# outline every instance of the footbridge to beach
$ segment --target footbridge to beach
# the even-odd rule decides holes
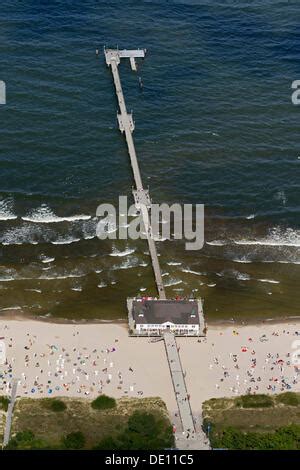
[[[134,130],[135,126],[132,114],[127,111],[118,68],[121,59],[126,58],[130,60],[132,70],[137,71],[136,59],[145,57],[146,49],[130,50],[108,49],[104,48],[104,53],[107,66],[111,68],[119,107],[119,111],[117,115],[119,129],[125,136],[136,188],[132,190],[136,209],[141,213],[147,239],[159,300],[166,300],[166,294],[162,279],[161,271],[151,225],[150,219],[151,207],[151,201],[149,190],[144,189],[132,134]],[[181,423],[181,430],[176,432],[176,447],[182,449],[210,449],[206,436],[202,430],[200,425],[196,430],[195,423],[191,407],[181,363],[176,339],[174,334],[170,332],[165,332],[163,336],[165,348]]]

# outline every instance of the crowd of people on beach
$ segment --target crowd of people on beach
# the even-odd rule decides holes
[[[143,396],[143,391],[137,388],[134,369],[129,363],[127,371],[118,369],[117,351],[120,345],[117,337],[112,344],[104,346],[105,341],[101,341],[102,345],[94,346],[84,346],[89,343],[80,334],[80,329],[74,330],[73,335],[72,347],[63,346],[63,338],[56,337],[56,341],[42,344],[38,337],[28,332],[24,334],[24,344],[17,346],[9,333],[9,326],[5,324],[4,329],[6,342],[7,356],[5,363],[0,368],[0,394],[9,395],[12,377],[19,379],[18,394],[32,397],[37,396],[96,396],[103,393],[122,396]],[[20,347],[24,353],[20,355]]]
[[[286,328],[275,330],[270,335],[264,334],[255,337],[241,338],[241,341],[231,343],[227,356],[213,355],[209,368],[213,372],[217,372],[216,377],[215,389],[219,392],[218,395],[238,395],[262,393],[281,393],[287,391],[300,391],[300,354],[296,357],[296,351],[290,350],[283,353],[277,351],[283,349],[274,350],[274,340],[271,347],[267,347],[272,335],[280,340],[284,336],[290,336],[292,349],[292,344],[300,335],[300,331],[291,331]],[[240,334],[238,330],[233,330],[232,335],[238,338]],[[259,354],[257,351],[257,345],[262,342],[265,347],[259,349]],[[212,352],[216,350],[216,345],[212,343]],[[238,349],[234,351],[233,346],[238,344]],[[220,331],[220,335],[224,334]]]

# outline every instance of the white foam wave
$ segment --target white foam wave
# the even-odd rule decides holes
[[[199,276],[203,274],[200,272],[195,271],[188,269],[182,269],[182,272],[192,274],[197,275]]]
[[[146,267],[149,265],[145,262],[142,262],[138,265],[141,267]]]
[[[95,238],[97,236],[95,235],[84,235],[83,239],[84,238],[86,240],[90,240]]]
[[[238,273],[236,277],[239,280],[243,281],[247,281],[251,279],[250,275],[249,275],[246,273]]]
[[[135,249],[127,249],[123,251],[119,251],[115,249],[110,254],[110,256],[120,257],[127,256],[135,252]]]
[[[258,281],[266,283],[279,284],[280,282],[280,281],[268,279],[258,279]]]
[[[1,308],[0,311],[15,310],[20,310],[23,308],[19,306],[13,306],[11,307]]]
[[[39,208],[32,211],[29,215],[22,217],[22,220],[29,222],[38,223],[45,223],[45,224],[49,223],[70,222],[74,222],[82,220],[87,220],[91,219],[91,216],[82,214],[78,215],[61,217],[56,215],[46,204],[42,204]]]
[[[37,279],[44,280],[62,280],[70,278],[80,278],[86,276],[86,274],[84,273],[69,273],[71,274],[61,275],[52,275],[48,276],[44,275],[42,275]]]
[[[168,287],[178,285],[182,283],[184,281],[180,280],[177,280],[173,279],[175,280],[170,280],[169,282],[165,284],[165,287]]]
[[[294,230],[290,228],[285,230],[280,228],[276,227],[270,231],[268,236],[264,238],[253,240],[244,240],[246,239],[238,240],[234,240],[234,243],[238,245],[252,245],[271,246],[275,246],[279,247],[281,246],[296,247],[300,247],[300,231]]]
[[[78,238],[70,238],[72,237],[65,239],[59,239],[55,241],[51,241],[51,244],[58,245],[66,245],[78,242],[82,239]]]
[[[0,278],[0,282],[8,282],[16,280],[12,277],[8,276],[1,276]]]
[[[124,261],[119,265],[116,265],[112,267],[113,270],[128,269],[134,268],[138,266],[138,259],[136,258],[131,258]]]
[[[103,282],[102,282],[96,286],[99,288],[102,288],[107,287],[107,284]]]
[[[172,262],[167,262],[167,265],[172,266],[178,266],[182,264],[181,262],[177,262],[171,261]]]
[[[232,259],[233,262],[246,264],[250,264],[253,262],[250,260],[248,260],[244,258],[240,258],[242,259]]]
[[[55,257],[49,257],[44,256],[43,258],[42,256],[41,262],[47,264],[45,263],[50,263],[54,261],[55,259]]]
[[[214,241],[206,242],[206,244],[214,246],[224,246],[226,243],[224,241],[218,240],[212,240]]]
[[[18,218],[13,212],[13,201],[10,199],[5,199],[0,201],[0,220],[3,221],[9,220],[13,220]]]

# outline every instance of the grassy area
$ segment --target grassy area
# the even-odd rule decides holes
[[[6,419],[6,413],[4,411],[0,410],[0,448],[2,445],[4,434]]]
[[[0,396],[0,446],[2,446],[2,444],[4,433],[5,426],[6,420],[6,413],[9,403],[9,398],[5,396]]]
[[[249,395],[229,399],[225,398],[208,400],[203,405],[203,409],[204,427],[207,428],[210,424],[210,438],[211,442],[214,447],[222,447],[236,449],[277,449],[300,449],[300,394],[289,392],[273,396],[265,395]]]
[[[268,395],[260,394],[256,394],[258,395],[246,395],[238,397],[235,401],[235,406],[246,409],[244,408],[269,408],[274,406],[274,401],[272,397]]]
[[[21,398],[16,401],[12,427],[12,438],[10,446],[16,448],[73,448],[82,448],[89,449],[97,447],[105,448],[110,446],[113,441],[114,444],[123,436],[128,435],[129,423],[136,412],[142,414],[142,421],[148,421],[146,415],[151,415],[154,420],[154,424],[150,430],[157,434],[158,427],[162,435],[168,435],[171,428],[166,406],[160,398],[154,398],[134,399],[124,398],[116,400],[114,408],[98,409],[93,408],[90,399],[74,399],[64,398],[57,400],[49,398],[45,399],[39,399]],[[127,445],[139,445],[135,442]]]

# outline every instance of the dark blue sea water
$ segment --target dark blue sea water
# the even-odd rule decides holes
[[[125,317],[125,297],[140,292],[154,292],[153,278],[145,242],[122,242],[100,241],[95,237],[96,207],[102,202],[116,202],[119,195],[130,195],[133,181],[125,144],[116,126],[117,105],[110,70],[105,67],[102,47],[147,48],[148,54],[135,74],[127,61],[121,64],[120,73],[128,109],[133,109],[136,126],[134,136],[143,178],[156,202],[204,203],[206,207],[206,243],[202,251],[187,253],[180,243],[168,241],[159,243],[160,259],[169,295],[196,293],[204,299],[208,319],[221,318],[291,316],[298,315],[300,270],[300,160],[299,137],[300,107],[291,103],[292,82],[300,78],[300,3],[274,0],[246,1],[131,1],[113,2],[91,1],[34,1],[23,2],[3,1],[0,13],[0,78],[7,83],[7,104],[0,107],[0,310],[2,314],[11,313],[69,318],[117,319]],[[138,77],[143,78],[143,91],[139,88]]]

